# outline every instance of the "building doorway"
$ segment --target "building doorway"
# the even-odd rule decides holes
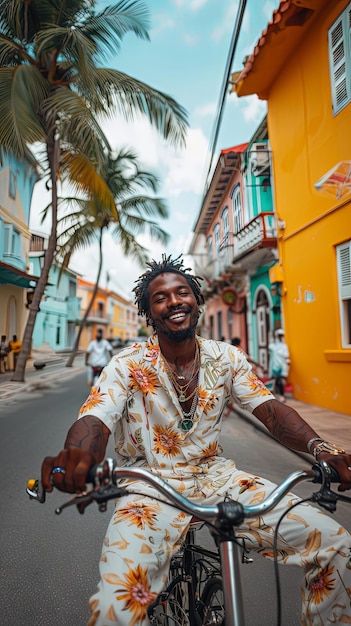
[[[258,357],[258,361],[264,370],[268,370],[268,342],[270,334],[270,317],[269,315],[270,305],[267,294],[263,289],[259,289],[256,296],[256,304],[255,308],[256,312],[256,329],[257,337]]]

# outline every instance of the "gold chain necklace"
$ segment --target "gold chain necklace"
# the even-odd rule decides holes
[[[197,390],[197,384],[193,391],[187,396],[187,392],[192,382],[197,378],[199,371],[200,366],[199,355],[199,349],[197,341],[196,343],[196,350],[190,373],[190,377],[188,381],[185,385],[180,385],[175,375],[166,359],[163,357],[164,362],[167,373],[178,395],[178,398],[181,403],[183,403],[192,398],[195,394]]]
[[[197,385],[195,389],[196,395],[195,393],[194,398],[190,408],[190,412],[186,412],[182,409],[183,414],[183,418],[180,420],[179,424],[180,428],[184,431],[190,431],[193,426],[194,421],[194,417],[198,401],[198,388]]]

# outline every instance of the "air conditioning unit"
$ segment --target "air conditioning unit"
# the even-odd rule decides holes
[[[254,143],[251,148],[250,153],[250,162],[251,170],[254,176],[259,176],[263,175],[269,171],[270,161],[270,153],[268,143],[265,143]]]

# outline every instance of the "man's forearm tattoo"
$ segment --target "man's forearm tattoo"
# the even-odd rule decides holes
[[[92,416],[85,416],[74,423],[68,432],[65,444],[65,448],[76,447],[88,452],[93,455],[97,462],[103,459],[109,434],[108,428],[99,419]]]
[[[266,426],[276,439],[289,448],[302,451],[306,451],[306,443],[312,438],[318,436],[311,426],[303,420],[297,412],[292,408],[273,401],[268,401],[258,407],[257,414],[255,410],[254,413]]]

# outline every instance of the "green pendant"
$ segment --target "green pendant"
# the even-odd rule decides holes
[[[189,431],[192,427],[193,425],[193,421],[194,420],[185,418],[181,422],[181,429],[185,431]]]

